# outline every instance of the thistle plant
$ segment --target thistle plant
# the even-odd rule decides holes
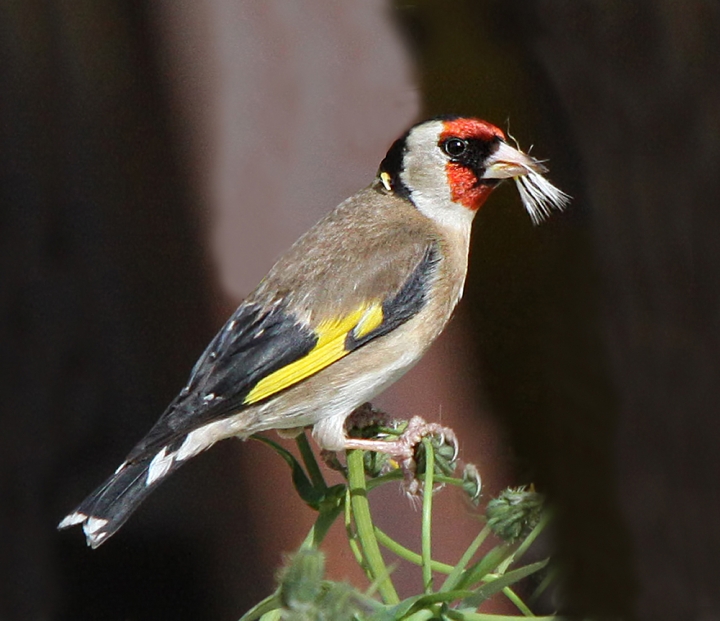
[[[256,438],[274,449],[289,464],[295,489],[305,503],[318,513],[317,519],[301,546],[279,573],[277,590],[245,614],[240,621],[399,621],[508,621],[531,618],[549,621],[557,616],[536,617],[515,589],[520,581],[544,569],[549,559],[523,564],[522,557],[551,519],[544,507],[542,496],[531,489],[519,488],[506,490],[488,503],[486,513],[478,522],[485,524],[454,566],[432,559],[433,495],[442,487],[455,488],[457,493],[465,493],[477,506],[480,496],[480,479],[475,466],[467,465],[457,474],[457,457],[454,448],[436,436],[424,437],[415,452],[414,485],[419,486],[422,516],[419,550],[412,550],[398,543],[374,524],[371,511],[371,493],[375,488],[407,478],[407,473],[385,456],[358,450],[348,451],[346,466],[333,462],[346,479],[344,483],[328,486],[305,434],[296,439],[300,460],[285,448],[263,436]],[[350,550],[370,581],[367,592],[326,578],[321,544],[330,527],[341,515],[344,519]],[[393,567],[386,564],[380,549],[385,548],[397,556],[421,567],[423,591],[401,600],[393,580]],[[492,597],[507,597],[517,609],[517,615],[498,615],[481,612],[481,606]],[[548,573],[528,599],[532,601],[548,586],[553,574]],[[401,427],[364,430],[399,436]],[[478,554],[481,546],[491,540],[497,542],[486,553]]]

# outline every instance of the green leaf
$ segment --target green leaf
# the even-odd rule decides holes
[[[398,604],[390,606],[384,606],[368,616],[366,621],[395,621],[404,617],[407,615],[415,603],[421,596],[415,596],[402,601]]]
[[[445,613],[447,618],[460,621],[521,621],[531,619],[534,621],[568,621],[567,618],[553,615],[549,616],[534,616],[529,618],[525,616],[507,615],[498,615],[491,613],[479,613],[472,610],[454,610],[450,609]]]
[[[261,618],[262,616],[275,610],[280,610],[281,606],[280,593],[280,589],[278,589],[273,593],[254,606],[241,617],[239,621],[254,621]]]
[[[341,484],[328,489],[328,494],[321,502],[318,516],[311,530],[302,545],[303,548],[310,547],[317,548],[321,544],[330,528],[342,511],[346,486]]]
[[[512,555],[513,551],[513,547],[508,544],[500,544],[488,552],[485,556],[463,573],[455,588],[464,589],[468,589],[473,585],[481,580],[488,574],[492,573],[501,563]]]
[[[548,558],[546,560],[521,567],[496,578],[475,590],[472,595],[464,599],[463,604],[465,606],[476,608],[491,596],[505,588],[540,570],[548,564]]]
[[[265,444],[270,447],[290,466],[292,474],[292,480],[295,488],[302,500],[313,509],[318,510],[324,495],[323,491],[318,490],[311,482],[297,459],[288,451],[277,443],[263,436],[253,434],[252,438]]]
[[[461,558],[450,573],[440,589],[442,591],[452,590],[455,589],[461,578],[465,569],[470,561],[492,530],[486,525],[476,537],[463,554]]]
[[[377,610],[371,615],[367,617],[367,621],[395,621],[400,619],[404,619],[424,609],[430,610],[430,607],[440,603],[449,603],[472,595],[472,591],[449,591],[442,593],[436,593],[414,596],[406,599],[394,606],[386,606],[381,609]]]
[[[327,486],[321,471],[311,447],[308,441],[305,430],[301,434],[296,437],[296,443],[300,451],[301,456],[314,487],[319,490],[325,490]]]

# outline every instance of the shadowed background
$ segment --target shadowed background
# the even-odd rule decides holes
[[[490,494],[507,484],[534,482],[558,505],[556,549],[568,579],[558,600],[568,612],[593,612],[604,618],[708,620],[719,617],[717,557],[720,494],[717,490],[719,308],[720,102],[720,9],[712,2],[439,2],[251,2],[0,1],[0,346],[3,398],[1,442],[0,619],[233,619],[270,591],[281,552],[295,549],[313,517],[292,494],[283,464],[253,443],[223,442],[172,477],[108,544],[91,553],[76,532],[55,533],[58,520],[112,471],[172,398],[212,334],[283,249],[333,205],[369,182],[391,141],[418,117],[451,112],[481,116],[507,129],[539,157],[549,157],[552,180],[575,197],[570,211],[534,229],[510,184],[499,189],[478,216],[465,299],[454,323],[421,364],[377,403],[396,413],[420,414],[458,427],[465,457],[479,464]],[[455,506],[465,530],[440,527],[435,544],[450,558],[473,521]],[[329,557],[337,578],[353,575],[341,533],[334,533]],[[399,518],[391,512],[378,518],[390,531]]]

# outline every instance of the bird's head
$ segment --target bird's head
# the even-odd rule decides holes
[[[568,196],[556,188],[541,175],[547,170],[540,162],[508,144],[504,133],[493,125],[480,119],[459,117],[440,117],[416,124],[391,146],[379,169],[379,179],[386,190],[411,201],[425,215],[446,225],[467,226],[492,191],[502,179],[513,178],[518,186],[524,205],[534,222],[539,222],[553,209],[563,209],[569,200]]]

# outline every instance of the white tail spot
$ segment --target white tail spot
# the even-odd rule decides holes
[[[96,536],[96,534],[108,524],[108,520],[106,519],[94,517],[90,516],[92,517],[88,517],[83,529],[86,535],[91,538],[96,539],[102,539],[107,535],[101,534]]]
[[[63,529],[82,523],[87,520],[88,516],[81,512],[77,512],[68,515],[59,523],[58,528]]]
[[[165,476],[168,472],[175,458],[175,453],[167,453],[167,447],[163,447],[161,451],[158,452],[152,460],[149,467],[147,476],[146,485],[150,485],[155,481]]]

